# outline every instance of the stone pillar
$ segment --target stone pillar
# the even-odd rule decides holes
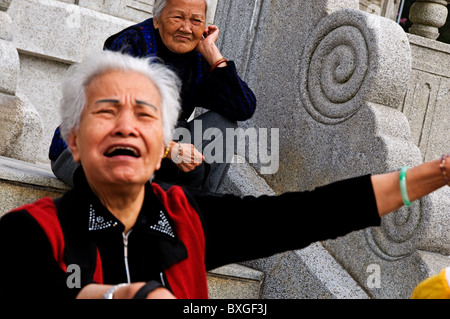
[[[35,162],[36,149],[40,147],[40,142],[42,138],[42,122],[39,115],[36,110],[26,99],[26,97],[19,98],[16,91],[19,78],[20,65],[18,53],[12,39],[12,21],[7,12],[12,0],[1,0],[0,3],[0,137],[0,155],[30,162]]]
[[[359,6],[360,10],[373,14],[379,15],[390,19],[396,21],[399,10],[401,4],[401,0],[359,0]]]
[[[409,17],[413,25],[409,30],[410,33],[418,35],[435,40],[439,37],[439,28],[443,26],[446,22],[448,14],[448,10],[446,6],[448,5],[448,1],[444,0],[418,0],[411,6]]]
[[[11,35],[12,22],[10,16],[6,12],[10,5],[11,1],[2,0],[0,3],[0,58],[1,63],[0,66],[0,74],[2,75],[0,78],[0,92],[14,95],[16,89],[20,66],[19,63],[19,59],[17,51],[12,41],[12,33]]]

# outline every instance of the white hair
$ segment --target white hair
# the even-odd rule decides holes
[[[181,82],[176,74],[154,58],[138,58],[118,52],[108,51],[101,51],[88,55],[83,62],[74,65],[69,68],[69,75],[62,88],[62,97],[60,107],[60,113],[62,120],[60,127],[63,139],[67,142],[71,131],[78,128],[80,123],[82,111],[86,104],[86,88],[92,80],[108,71],[117,70],[128,72],[137,72],[147,77],[156,87],[160,94],[161,100],[164,141],[166,145],[170,142],[180,109],[180,92]]]
[[[163,10],[167,3],[167,0],[155,0],[155,2],[153,6],[153,17],[157,19],[158,18],[160,17]],[[205,0],[206,9],[205,11],[205,15],[207,14],[208,10],[211,6],[211,0]]]

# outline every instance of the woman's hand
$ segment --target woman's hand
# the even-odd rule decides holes
[[[212,25],[206,28],[203,36],[204,38],[200,41],[195,50],[201,54],[207,61],[211,66],[222,57],[220,52],[215,43],[218,39],[220,32],[218,26]],[[227,64],[223,63],[218,67],[223,67]]]
[[[220,31],[218,27],[214,25],[211,25],[206,28],[203,35],[204,39],[199,42],[203,42],[203,44],[212,43],[214,43],[215,44],[218,39]]]
[[[102,299],[104,295],[111,286],[112,285],[89,284],[83,288],[77,296],[77,299]],[[136,294],[145,284],[144,282],[140,282],[134,283],[120,287],[115,290],[113,295],[113,299],[132,299]],[[167,289],[162,287],[159,287],[152,291],[148,294],[146,299],[176,299],[174,295]]]
[[[125,286],[118,289],[116,291],[114,294],[114,299],[132,299],[136,294],[139,290],[145,283],[135,283]],[[167,289],[163,287],[159,287],[152,291],[148,294],[146,299],[176,299],[174,295]]]
[[[181,171],[186,173],[194,170],[197,166],[201,165],[205,158],[192,144],[178,143],[171,142],[169,152],[167,157],[172,160]]]
[[[407,195],[410,202],[421,198],[446,185],[450,186],[447,179],[450,174],[450,155],[446,155],[440,160],[436,160],[424,163],[410,169],[405,177],[405,186]],[[372,176],[372,183],[380,217],[398,209],[404,205],[399,180],[400,172],[396,171]]]

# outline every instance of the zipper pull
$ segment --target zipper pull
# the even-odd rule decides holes
[[[131,229],[127,234],[123,233],[122,232],[123,237],[124,249],[124,259],[126,274],[128,284],[129,283],[131,283],[129,267],[128,258],[128,236],[130,235],[131,231]]]
[[[123,236],[124,250],[124,257],[127,258],[128,256],[128,233],[126,236],[123,232]]]
[[[164,279],[164,273],[162,272],[160,272],[160,276],[161,282],[164,288],[165,287],[166,287]]]

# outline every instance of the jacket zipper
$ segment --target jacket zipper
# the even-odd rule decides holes
[[[127,234],[123,233],[122,232],[123,237],[124,249],[124,260],[126,273],[127,279],[127,283],[131,283],[130,276],[128,260],[128,237],[130,234],[132,230],[130,230]]]
[[[122,232],[123,237],[124,249],[124,261],[127,279],[127,283],[131,283],[130,276],[129,266],[128,259],[128,238],[132,230],[130,230],[127,234],[123,233]],[[165,275],[164,272],[160,272],[160,280],[163,287],[166,287]]]
[[[161,285],[162,283],[163,287],[167,287],[166,286],[164,278],[164,273],[162,272],[160,272],[160,277]]]

